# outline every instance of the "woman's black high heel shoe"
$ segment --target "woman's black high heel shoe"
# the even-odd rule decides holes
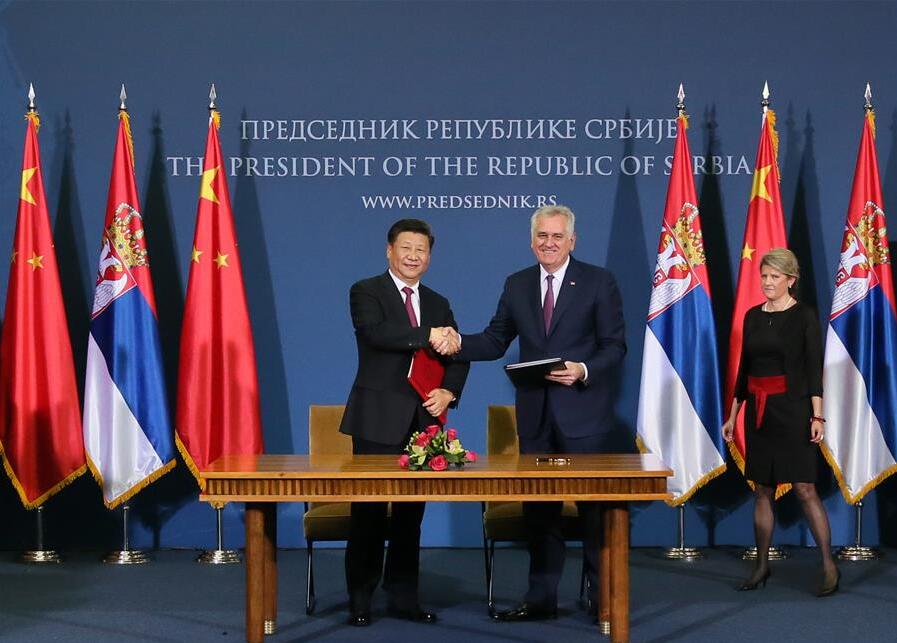
[[[751,577],[744,581],[741,585],[736,588],[737,591],[749,591],[756,590],[761,585],[765,588],[767,581],[771,574],[771,570],[767,567],[762,573],[755,572]]]
[[[823,583],[816,595],[818,597],[822,597],[829,596],[838,591],[841,574],[840,570],[836,570],[836,573],[833,579],[825,578],[823,579]]]

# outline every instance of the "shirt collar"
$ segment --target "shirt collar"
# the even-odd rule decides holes
[[[419,296],[419,292],[420,282],[412,286],[408,284],[401,279],[392,272],[390,268],[388,272],[399,292],[403,292],[404,287],[411,288],[414,294]]]
[[[569,266],[570,260],[570,256],[568,256],[564,264],[553,273],[550,273],[539,263],[540,271],[540,279],[543,283],[547,275],[551,274],[555,279],[554,283],[561,283]]]

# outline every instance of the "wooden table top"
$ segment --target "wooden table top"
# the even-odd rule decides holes
[[[412,471],[400,468],[394,455],[266,455],[225,456],[215,461],[200,475],[207,480],[238,479],[355,479],[456,478],[613,478],[670,477],[674,473],[653,454],[553,454],[542,456],[535,454],[481,456],[477,462],[439,472],[427,470]],[[536,462],[538,457],[569,458],[570,462],[566,464]]]

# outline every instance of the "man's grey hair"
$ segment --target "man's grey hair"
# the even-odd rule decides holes
[[[567,232],[571,237],[575,231],[575,215],[571,209],[563,205],[546,205],[536,210],[531,217],[531,238],[535,238],[537,223],[539,219],[544,217],[565,216]]]

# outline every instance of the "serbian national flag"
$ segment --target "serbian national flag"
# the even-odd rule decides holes
[[[657,455],[675,472],[669,482],[669,489],[673,497],[669,504],[676,506],[688,500],[695,491],[725,470],[721,431],[722,419],[717,347],[699,210],[692,172],[691,157],[686,134],[687,117],[680,114],[672,167],[660,237],[646,327],[637,426],[639,448]]]
[[[765,298],[761,290],[759,264],[764,254],[773,248],[786,248],[787,244],[779,185],[779,173],[777,161],[778,137],[775,127],[775,113],[768,109],[763,118],[743,243],[729,345],[728,367],[726,377],[725,414],[729,413],[734,395],[734,389],[741,356],[743,321],[747,310],[764,302]],[[745,460],[744,405],[736,421],[733,443],[729,443],[730,453],[743,474]]]
[[[897,321],[884,208],[875,145],[874,113],[869,109],[865,119],[845,226],[826,341],[824,369],[824,407],[827,420],[823,451],[836,476],[843,495],[849,504],[855,504],[884,479],[897,470]]]
[[[37,132],[39,121],[36,113],[29,112],[27,126],[14,246],[12,251],[4,322],[0,342],[0,450],[5,468],[26,508],[36,508],[86,470],[78,397],[69,336],[43,183]]]
[[[263,447],[255,353],[225,172],[218,134],[219,115],[213,110],[208,132],[181,340],[176,429],[178,447],[191,471],[199,480],[200,472],[221,455],[263,453]]]
[[[121,109],[101,244],[87,352],[83,425],[84,442],[91,471],[102,486],[105,505],[111,509],[124,502],[176,465],[173,435],[164,380],[156,309],[143,224],[135,181],[133,149],[128,113]]]

